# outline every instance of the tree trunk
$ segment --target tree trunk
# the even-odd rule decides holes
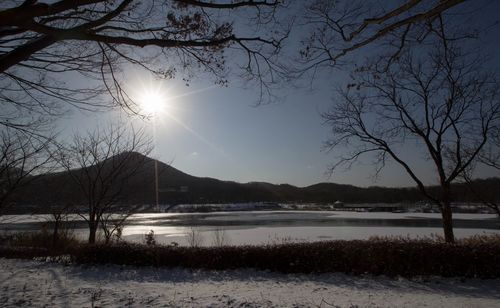
[[[445,240],[448,243],[454,243],[455,240],[453,231],[452,214],[451,205],[449,201],[442,203],[441,213],[442,215],[442,220],[444,232]]]
[[[452,212],[451,207],[451,185],[447,182],[443,181],[441,182],[442,194],[441,211],[442,217],[442,221],[444,233],[445,241],[448,243],[454,243],[455,240],[453,230]]]
[[[105,244],[109,244],[110,241],[112,236],[112,232],[106,227],[104,228],[103,229],[103,230],[105,238]]]
[[[94,244],[96,240],[97,223],[95,222],[89,222],[89,238],[88,240],[89,244]]]

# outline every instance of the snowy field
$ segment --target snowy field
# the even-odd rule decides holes
[[[374,277],[358,277],[339,274],[305,275],[287,275],[249,270],[227,271],[196,271],[181,269],[165,269],[107,266],[96,266],[66,265],[34,261],[0,259],[0,307],[7,307],[219,307],[492,307],[500,307],[500,280],[467,280],[434,278],[409,280],[400,278]]]

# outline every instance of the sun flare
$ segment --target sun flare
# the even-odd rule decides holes
[[[167,96],[163,93],[158,92],[160,91],[145,91],[141,96],[139,101],[139,105],[141,112],[148,116],[154,116],[158,114],[165,113],[167,110]]]

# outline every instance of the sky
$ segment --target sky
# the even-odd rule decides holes
[[[242,88],[235,82],[226,87],[215,86],[210,82],[195,78],[188,87],[178,80],[153,81],[148,75],[131,70],[129,86],[141,87],[145,84],[161,88],[166,96],[167,113],[159,114],[155,120],[126,119],[136,126],[144,126],[154,135],[155,148],[153,156],[188,174],[240,182],[263,181],[277,184],[286,183],[298,186],[306,186],[321,182],[331,182],[361,186],[415,186],[413,182],[398,165],[389,163],[377,179],[373,177],[374,169],[368,158],[349,170],[339,170],[331,175],[327,174],[328,166],[334,162],[336,154],[325,150],[324,143],[330,135],[321,114],[332,105],[333,90],[336,83],[345,81],[346,72],[334,71],[318,76],[313,89],[289,87],[280,92],[282,100],[275,103],[255,106],[258,94],[254,89]],[[127,118],[117,112],[99,114],[74,111],[71,115],[60,121],[59,126],[64,136],[69,136],[74,132],[89,129],[118,117]],[[404,151],[427,184],[436,184],[436,179],[432,167],[418,153],[411,143]],[[495,25],[484,41],[485,47],[493,57],[492,67],[500,72],[500,39],[500,27]],[[490,20],[495,20],[494,12],[500,12],[500,0],[484,12]],[[475,174],[480,177],[500,176],[497,171],[482,168]]]

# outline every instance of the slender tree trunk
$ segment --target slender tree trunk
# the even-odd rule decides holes
[[[112,234],[111,230],[110,230],[106,227],[102,228],[102,229],[104,233],[105,239],[105,244],[109,244],[109,243],[111,239]]]
[[[450,202],[449,202],[442,204],[442,210],[441,210],[443,225],[445,240],[448,243],[453,243],[455,240],[454,236],[452,218],[452,214]]]
[[[448,243],[454,243],[455,240],[453,230],[453,225],[451,205],[451,193],[449,184],[442,184],[442,197],[441,210],[443,227],[445,240]]]

